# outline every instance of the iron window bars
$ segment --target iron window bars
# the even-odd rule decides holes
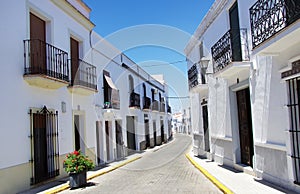
[[[31,176],[31,184],[39,183],[59,175],[59,153],[58,130],[58,112],[49,111],[45,105],[42,109],[35,111],[30,109],[29,113],[30,117],[30,136],[29,136],[31,144],[31,158],[30,160],[32,173]]]

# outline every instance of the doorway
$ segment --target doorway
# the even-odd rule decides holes
[[[150,147],[150,141],[149,126],[149,120],[148,119],[144,119],[145,134],[146,145],[146,149]]]
[[[115,121],[116,135],[116,149],[117,159],[118,159],[122,158],[123,142],[122,127],[122,120],[117,120]]]
[[[249,88],[247,88],[236,92],[237,102],[238,114],[238,118],[239,126],[238,124],[239,130],[240,144],[241,156],[241,163],[246,165],[253,166],[253,159],[252,159],[254,154],[253,141],[252,121],[251,110],[250,95]]]
[[[163,143],[165,141],[164,136],[164,121],[162,120],[160,120],[161,132],[161,143]]]
[[[97,151],[97,161],[98,165],[105,163],[104,162],[103,157],[101,153],[101,140],[102,134],[101,136],[102,132],[101,134],[102,126],[102,122],[100,121],[96,121],[96,135]]]
[[[76,114],[73,116],[74,126],[74,146],[76,151],[81,150],[83,154],[84,152],[85,154],[84,139],[84,130],[83,116],[78,114]]]
[[[158,145],[157,144],[157,132],[156,125],[156,121],[153,121],[153,125],[154,139],[154,146]]]
[[[105,121],[105,132],[106,148],[106,154],[107,160],[105,161],[110,161],[111,159],[111,155],[110,150],[111,152],[110,148],[111,149],[110,143],[111,127],[111,121]]]
[[[135,117],[133,116],[127,116],[126,119],[127,135],[127,140],[128,154],[131,154],[135,149],[136,151],[136,147],[135,132]]]
[[[204,148],[206,152],[210,152],[210,147],[209,136],[208,121],[208,110],[207,105],[203,105],[202,108],[203,123],[204,135]]]

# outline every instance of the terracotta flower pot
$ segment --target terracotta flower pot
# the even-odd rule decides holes
[[[70,173],[69,176],[70,180],[69,181],[69,185],[71,189],[74,188],[82,187],[82,186],[86,185],[87,181],[87,175],[86,171],[84,171],[80,173]]]

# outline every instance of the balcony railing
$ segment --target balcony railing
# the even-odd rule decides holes
[[[32,39],[33,40],[24,40],[24,75],[44,75],[64,81],[69,82],[69,69],[67,57],[68,57],[68,53],[49,44],[40,40],[36,40]]]
[[[130,95],[130,100],[129,107],[136,107],[140,108],[140,95],[136,93],[132,92]]]
[[[198,71],[197,66],[195,63],[188,71],[188,77],[189,87],[190,89],[198,85],[199,84],[198,81],[198,73],[199,75]]]
[[[72,59],[70,60],[71,66],[72,69],[72,63],[77,63],[78,65],[78,69],[72,70],[72,72],[76,72],[77,73],[72,73],[71,84],[71,86],[75,86],[77,85],[87,87],[92,89],[97,90],[97,84],[96,67],[84,61],[79,59],[77,60]]]
[[[148,97],[143,97],[143,109],[150,109],[151,103],[151,99]]]
[[[247,30],[245,29],[232,29],[228,31],[217,41],[219,42],[215,43],[211,49],[214,66],[214,71],[215,73],[221,70],[227,66],[229,64],[233,62],[249,61],[250,57],[249,56],[248,44],[247,39]]]
[[[153,100],[155,101],[152,101],[151,107],[152,105],[152,110],[157,111],[159,111],[159,102],[157,100]]]
[[[160,105],[160,112],[165,112],[166,108],[165,107],[165,103],[161,102]]]
[[[300,5],[298,0],[258,0],[250,9],[250,21],[251,25],[252,43],[253,48],[257,47],[262,43],[270,38],[288,26],[296,21],[300,18]]]

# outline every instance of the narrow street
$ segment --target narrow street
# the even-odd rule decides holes
[[[207,179],[189,162],[185,156],[185,154],[190,147],[192,140],[190,136],[179,134],[175,134],[175,140],[164,146],[159,149],[149,150],[147,152],[141,159],[127,165],[114,171],[96,178],[88,182],[92,185],[85,188],[64,191],[61,193],[220,193],[222,192]]]

